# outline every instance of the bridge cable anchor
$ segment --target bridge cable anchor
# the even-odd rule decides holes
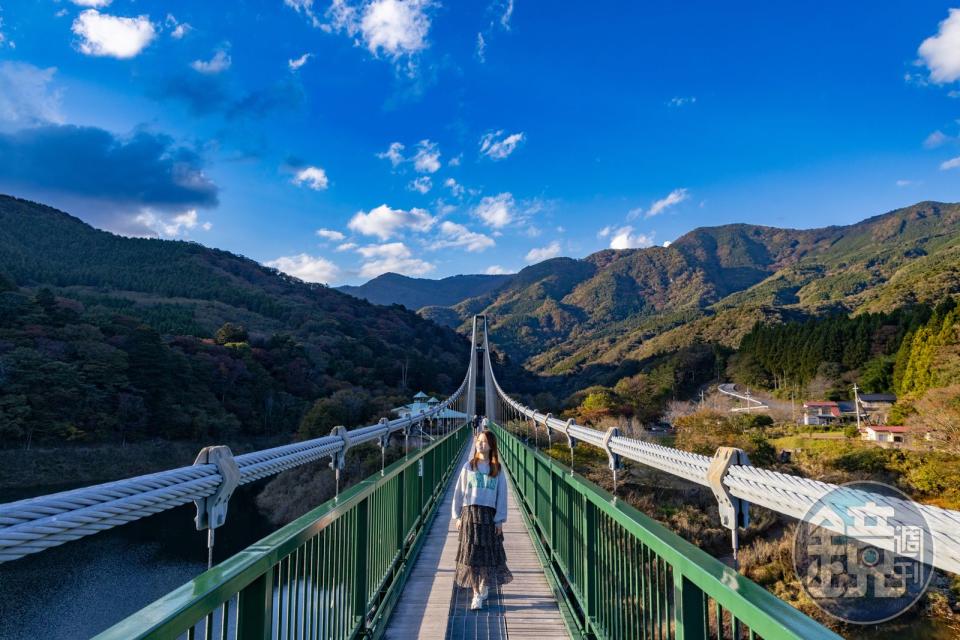
[[[535,445],[537,450],[539,450],[539,432],[535,418],[531,417],[530,420],[534,433]],[[524,405],[524,415],[526,412],[529,408]],[[532,417],[536,412],[531,412]]]
[[[616,499],[618,472],[623,466],[622,460],[620,455],[613,452],[610,446],[611,438],[620,436],[620,431],[618,427],[610,427],[604,435],[601,446],[606,452],[608,456],[608,466],[612,472],[613,480],[613,489],[614,499]]]
[[[542,422],[547,440],[548,441],[546,445],[548,448],[552,445],[551,438],[551,433],[549,425],[549,421],[553,418],[553,413],[547,413],[543,418]],[[536,413],[534,413],[534,419],[536,419]]]
[[[215,529],[219,527],[225,523],[229,501],[240,480],[240,472],[229,446],[218,445],[205,447],[199,452],[194,462],[194,466],[212,464],[216,466],[221,477],[221,481],[215,492],[210,496],[194,501],[197,509],[195,520],[197,531],[207,529],[208,569],[212,567],[215,538]]]
[[[720,447],[716,452],[707,473],[707,481],[718,502],[719,513],[722,526],[731,530],[731,536],[734,564],[736,569],[738,562],[738,549],[739,545],[738,528],[746,528],[749,524],[749,502],[740,498],[734,497],[722,481],[732,465],[751,466],[748,456],[742,449],[731,447]]]
[[[567,439],[568,446],[570,450],[570,472],[572,476],[574,473],[574,448],[578,441],[574,437],[570,435],[570,427],[576,424],[574,417],[567,420],[567,421],[562,429]]]
[[[341,439],[343,443],[341,449],[331,454],[331,461],[328,465],[334,470],[335,476],[335,501],[337,501],[339,496],[339,489],[341,476],[341,472],[345,466],[346,454],[351,445],[349,433],[346,427],[342,425],[338,425],[331,430],[330,435]]]

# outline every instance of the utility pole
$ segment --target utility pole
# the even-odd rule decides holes
[[[858,387],[856,383],[854,383],[853,390],[854,394],[855,408],[856,417],[858,432],[859,432],[861,424],[860,423],[860,405],[858,393]]]
[[[700,397],[699,410],[703,411],[704,405],[704,391],[702,388],[700,391]]]
[[[791,392],[791,420],[795,425],[796,421],[796,409],[795,405],[796,397],[796,385],[792,385]]]

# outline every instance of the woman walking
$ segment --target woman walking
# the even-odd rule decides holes
[[[475,436],[473,456],[462,468],[455,489],[452,511],[459,533],[455,582],[458,586],[472,589],[471,611],[482,608],[491,588],[511,582],[514,577],[506,565],[506,556],[503,544],[502,526],[507,517],[506,484],[498,452],[496,436],[490,431],[483,431]]]

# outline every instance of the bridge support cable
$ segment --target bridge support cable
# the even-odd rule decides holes
[[[202,460],[202,451],[197,462],[190,466],[18,501],[0,505],[0,563],[10,561],[189,503],[207,504],[211,496],[219,506],[212,521],[206,514],[202,517],[198,514],[197,527],[211,531],[224,523],[229,495],[224,499],[223,487],[233,483],[223,465],[213,460]],[[347,449],[358,444],[377,442],[382,447],[392,434],[400,433],[442,414],[467,392],[470,372],[476,369],[472,366],[457,390],[437,405],[419,414],[389,420],[385,418],[375,424],[349,430],[339,426],[329,435],[305,441],[229,457],[238,474],[234,488],[328,457],[333,458],[339,494],[339,472]],[[472,360],[476,359],[475,339],[472,344]],[[212,533],[207,536],[212,546]]]
[[[522,404],[504,392],[497,382],[491,368],[487,384],[493,387],[503,402],[525,418],[543,426],[547,435],[552,431],[605,450],[618,456],[670,474],[710,489],[717,495],[727,496],[736,514],[745,514],[752,504],[798,519],[819,511],[818,505],[842,513],[846,513],[846,505],[874,503],[879,506],[892,508],[894,514],[922,514],[928,526],[934,545],[932,564],[937,568],[960,575],[960,512],[898,498],[750,466],[743,455],[725,465],[717,477],[710,478],[710,470],[723,455],[720,451],[712,457],[697,454],[617,435],[605,440],[606,433],[552,416]],[[732,540],[737,541],[735,529],[743,520],[737,517],[728,517],[723,525],[731,530]],[[915,523],[894,515],[886,521],[893,527],[912,527]],[[840,522],[827,520],[819,525],[842,534],[848,534]],[[895,552],[896,539],[892,538],[871,542],[884,549]],[[718,501],[722,515],[731,511]],[[482,330],[486,332],[485,318],[478,316],[484,320]]]

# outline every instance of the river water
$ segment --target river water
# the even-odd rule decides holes
[[[203,572],[207,562],[206,533],[196,531],[193,519],[196,510],[191,504],[8,563],[0,564],[0,640],[78,640],[93,636]],[[223,560],[271,532],[272,526],[256,509],[254,498],[262,487],[262,482],[238,488],[231,500],[226,524],[217,530],[214,563]],[[25,496],[0,496],[0,503]],[[50,491],[38,488],[33,494],[41,495]]]

